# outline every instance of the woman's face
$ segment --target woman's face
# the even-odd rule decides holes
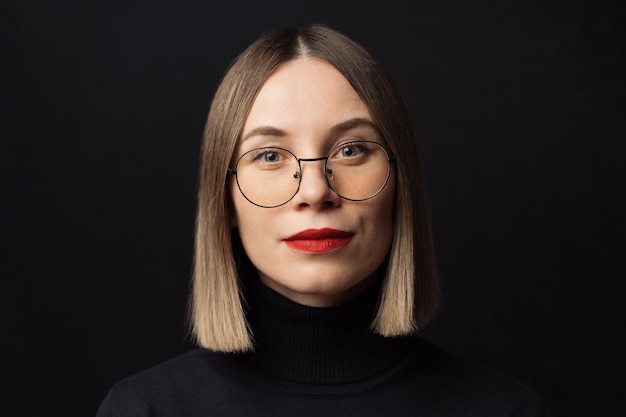
[[[264,208],[251,204],[241,193],[233,176],[230,188],[233,203],[232,226],[237,227],[246,253],[258,271],[261,280],[271,288],[298,303],[313,306],[329,306],[339,304],[361,293],[376,279],[373,274],[389,253],[393,232],[395,176],[393,171],[384,189],[374,198],[359,202],[344,200],[328,187],[324,171],[324,160],[301,162],[301,182],[298,192],[287,204],[273,208]],[[318,59],[302,58],[284,64],[268,78],[259,93],[244,125],[243,132],[234,157],[235,161],[246,152],[260,147],[279,147],[289,150],[299,158],[316,158],[325,156],[338,144],[353,140],[365,140],[386,144],[373,124],[369,110],[343,75],[327,62]]]

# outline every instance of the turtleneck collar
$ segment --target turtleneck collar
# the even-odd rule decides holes
[[[369,328],[375,313],[380,284],[375,285],[356,298],[342,305],[322,308],[305,306],[292,301],[261,283],[258,278],[250,279],[247,297],[249,308],[247,315],[254,338],[255,351],[243,356],[244,361],[261,373],[287,381],[308,384],[330,385],[343,384],[361,381],[380,374],[402,359],[410,350],[410,337],[386,338],[373,333]]]

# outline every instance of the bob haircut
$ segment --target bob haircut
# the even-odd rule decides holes
[[[236,232],[231,229],[229,214],[231,210],[227,171],[241,135],[243,126],[256,97],[267,78],[280,66],[288,61],[301,58],[316,58],[328,62],[343,74],[368,108],[396,160],[395,221],[392,245],[387,261],[376,315],[371,326],[374,332],[387,337],[409,335],[422,327],[434,316],[439,296],[439,290],[429,213],[417,147],[410,118],[403,99],[381,67],[363,47],[342,34],[323,25],[315,24],[299,28],[283,28],[266,33],[247,48],[233,61],[217,89],[210,108],[201,149],[193,279],[189,315],[192,334],[199,345],[215,351],[238,352],[253,350],[252,336],[245,315],[244,282],[241,261],[248,262]]]

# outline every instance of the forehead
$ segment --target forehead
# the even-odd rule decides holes
[[[272,126],[287,132],[304,130],[312,132],[332,126],[349,119],[360,118],[372,120],[368,108],[348,81],[336,68],[323,60],[315,58],[300,58],[283,64],[266,80],[257,96],[244,125],[243,134],[260,126]]]

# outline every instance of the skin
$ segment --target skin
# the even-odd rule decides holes
[[[355,202],[343,200],[328,187],[324,174],[322,161],[302,163],[302,179],[300,189],[293,199],[283,206],[272,208],[257,207],[244,198],[233,179],[230,186],[233,205],[232,226],[238,228],[245,251],[256,268],[263,283],[293,301],[309,306],[324,307],[340,304],[360,294],[378,278],[374,273],[390,251],[393,229],[395,177],[393,173],[382,192],[370,200]],[[323,60],[308,58],[300,58],[281,65],[266,81],[256,99],[244,126],[241,140],[234,156],[234,160],[247,151],[259,147],[273,146],[287,148],[301,158],[313,158],[326,155],[335,145],[348,140],[361,139],[385,143],[377,130],[366,123],[359,123],[346,129],[337,130],[337,125],[356,119],[373,123],[369,110],[349,83],[338,70]],[[283,240],[303,230],[311,229],[330,228],[353,232],[354,236],[348,245],[323,253],[308,253],[288,247]]]

